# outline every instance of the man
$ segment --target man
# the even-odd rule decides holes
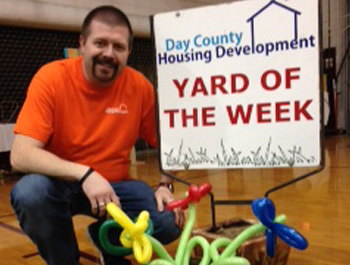
[[[130,22],[123,12],[113,6],[101,6],[91,11],[84,20],[79,41],[81,46],[82,58],[57,61],[46,65],[40,69],[31,82],[26,99],[15,127],[16,134],[11,153],[11,162],[14,168],[28,174],[21,179],[12,190],[11,201],[22,228],[37,246],[41,256],[49,264],[78,264],[79,254],[71,217],[79,213],[99,218],[99,222],[90,226],[88,232],[98,247],[98,225],[105,220],[106,214],[105,205],[110,202],[114,203],[133,219],[143,210],[149,211],[154,227],[153,236],[165,244],[169,243],[179,236],[184,219],[182,212],[164,212],[164,204],[173,200],[172,194],[168,187],[171,181],[163,175],[156,193],[142,181],[130,180],[128,173],[130,161],[129,154],[138,136],[148,141],[150,145],[156,146],[153,86],[140,73],[126,66],[133,40]],[[100,248],[103,258],[103,264],[131,264],[127,259],[110,256]]]

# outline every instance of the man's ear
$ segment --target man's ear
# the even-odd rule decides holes
[[[82,55],[84,54],[86,39],[81,35],[80,34],[79,39],[80,51]]]

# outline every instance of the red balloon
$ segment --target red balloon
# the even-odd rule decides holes
[[[174,201],[168,204],[167,204],[166,208],[168,211],[177,208],[182,207],[180,208],[184,210],[187,209],[189,204],[192,203],[196,203],[200,202],[201,198],[205,196],[209,193],[211,189],[211,185],[209,183],[205,183],[199,187],[195,185],[191,185],[189,186],[188,195],[185,199],[181,200]]]

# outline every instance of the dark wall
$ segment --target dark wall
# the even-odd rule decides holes
[[[14,122],[24,101],[29,83],[34,75],[41,66],[47,63],[64,57],[64,47],[74,48],[78,48],[78,41],[79,33],[73,32],[66,32],[27,28],[0,26],[0,122],[5,122],[9,120]],[[135,39],[133,50],[129,60],[129,64],[142,72],[152,81],[153,71],[152,63],[153,53],[150,39]]]

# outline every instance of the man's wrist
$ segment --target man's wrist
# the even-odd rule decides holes
[[[81,178],[80,177],[79,184],[82,186],[85,181],[94,171],[94,170],[91,166]]]
[[[171,192],[172,194],[174,191],[174,187],[172,183],[170,182],[159,182],[158,187],[158,188],[160,187],[164,187],[168,188]]]

